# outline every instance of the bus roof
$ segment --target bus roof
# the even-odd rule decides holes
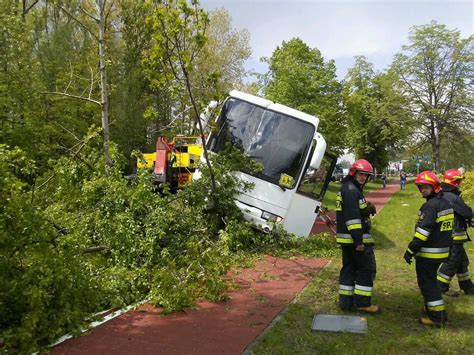
[[[233,90],[228,94],[232,97],[248,102],[267,109],[285,114],[302,120],[310,123],[315,126],[316,132],[319,124],[319,118],[315,116],[307,114],[303,112],[289,107],[281,104],[275,103],[269,100],[265,99],[249,94],[235,90]]]

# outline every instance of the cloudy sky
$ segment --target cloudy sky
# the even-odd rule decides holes
[[[311,47],[317,47],[326,59],[335,59],[338,77],[342,79],[353,64],[353,56],[364,55],[374,64],[376,69],[383,70],[391,63],[394,54],[398,52],[403,44],[407,44],[409,30],[411,26],[427,24],[433,20],[446,25],[451,29],[460,29],[463,38],[473,34],[474,10],[474,1],[466,0],[457,1],[445,0],[394,0],[390,1],[376,0],[369,1],[353,0],[305,0],[201,0],[201,5],[207,10],[223,7],[228,10],[232,18],[232,26],[236,29],[247,29],[251,34],[252,57],[246,64],[247,69],[259,72],[265,72],[267,67],[258,60],[263,56],[270,56],[275,48],[281,43],[294,37],[299,37]]]

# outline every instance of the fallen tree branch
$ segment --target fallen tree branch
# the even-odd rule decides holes
[[[110,248],[106,246],[102,245],[98,245],[100,246],[94,246],[87,248],[82,252],[85,253],[93,253],[103,251],[110,250]]]
[[[90,102],[100,106],[102,105],[102,103],[96,100],[95,100],[81,96],[75,95],[70,94],[61,92],[42,92],[42,94],[55,95],[68,97]]]

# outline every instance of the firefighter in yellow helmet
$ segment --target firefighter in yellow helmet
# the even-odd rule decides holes
[[[373,249],[374,241],[370,233],[370,215],[376,212],[374,206],[367,202],[362,192],[363,188],[369,177],[373,172],[373,167],[367,160],[362,159],[354,161],[348,175],[344,180],[337,198],[336,212],[337,224],[336,239],[342,250],[342,266],[339,279],[339,306],[344,312],[356,308],[360,311],[367,313],[380,313],[380,307],[371,303],[372,292],[376,269],[376,264]]]
[[[420,320],[421,325],[442,326],[447,320],[447,314],[441,291],[437,284],[437,271],[441,263],[447,260],[452,242],[452,233],[454,221],[454,213],[450,203],[443,196],[437,175],[430,171],[424,171],[417,176],[415,182],[426,201],[419,210],[419,218],[416,224],[414,236],[403,257],[407,263],[411,265],[413,256],[416,261],[416,272],[418,284],[424,299],[424,304],[427,316],[423,316]]]
[[[466,295],[474,295],[474,289],[468,269],[469,260],[463,244],[471,240],[467,232],[468,225],[472,224],[472,219],[473,215],[472,210],[463,200],[460,195],[460,184],[465,177],[459,169],[449,169],[444,174],[443,182],[441,185],[444,196],[451,204],[454,210],[454,218],[453,243],[450,254],[449,259],[441,265],[437,275],[438,285],[444,294],[449,290],[450,283],[455,274],[457,276],[459,285]]]

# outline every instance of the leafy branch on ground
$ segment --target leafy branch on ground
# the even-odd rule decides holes
[[[23,352],[32,352],[45,347],[63,334],[78,332],[90,314],[106,309],[121,307],[145,299],[162,308],[165,313],[190,307],[200,298],[216,301],[223,299],[228,285],[225,275],[232,265],[241,264],[262,253],[283,254],[282,250],[311,254],[331,252],[331,244],[327,236],[306,241],[286,234],[265,234],[257,231],[242,219],[241,212],[234,203],[235,195],[252,187],[236,178],[231,172],[243,166],[258,169],[257,164],[230,146],[223,153],[210,156],[216,178],[216,198],[211,199],[210,176],[207,166],[200,166],[201,177],[174,195],[162,188],[161,195],[156,193],[148,170],[139,171],[137,180],[126,180],[118,167],[120,163],[113,165],[106,175],[100,130],[94,127],[85,138],[80,153],[65,156],[51,164],[50,171],[38,177],[35,165],[20,149],[0,146],[0,166],[3,178],[0,182],[0,194],[5,203],[1,206],[0,269],[0,338],[4,339],[7,348]],[[112,159],[116,162],[124,161],[113,143],[110,148]]]

